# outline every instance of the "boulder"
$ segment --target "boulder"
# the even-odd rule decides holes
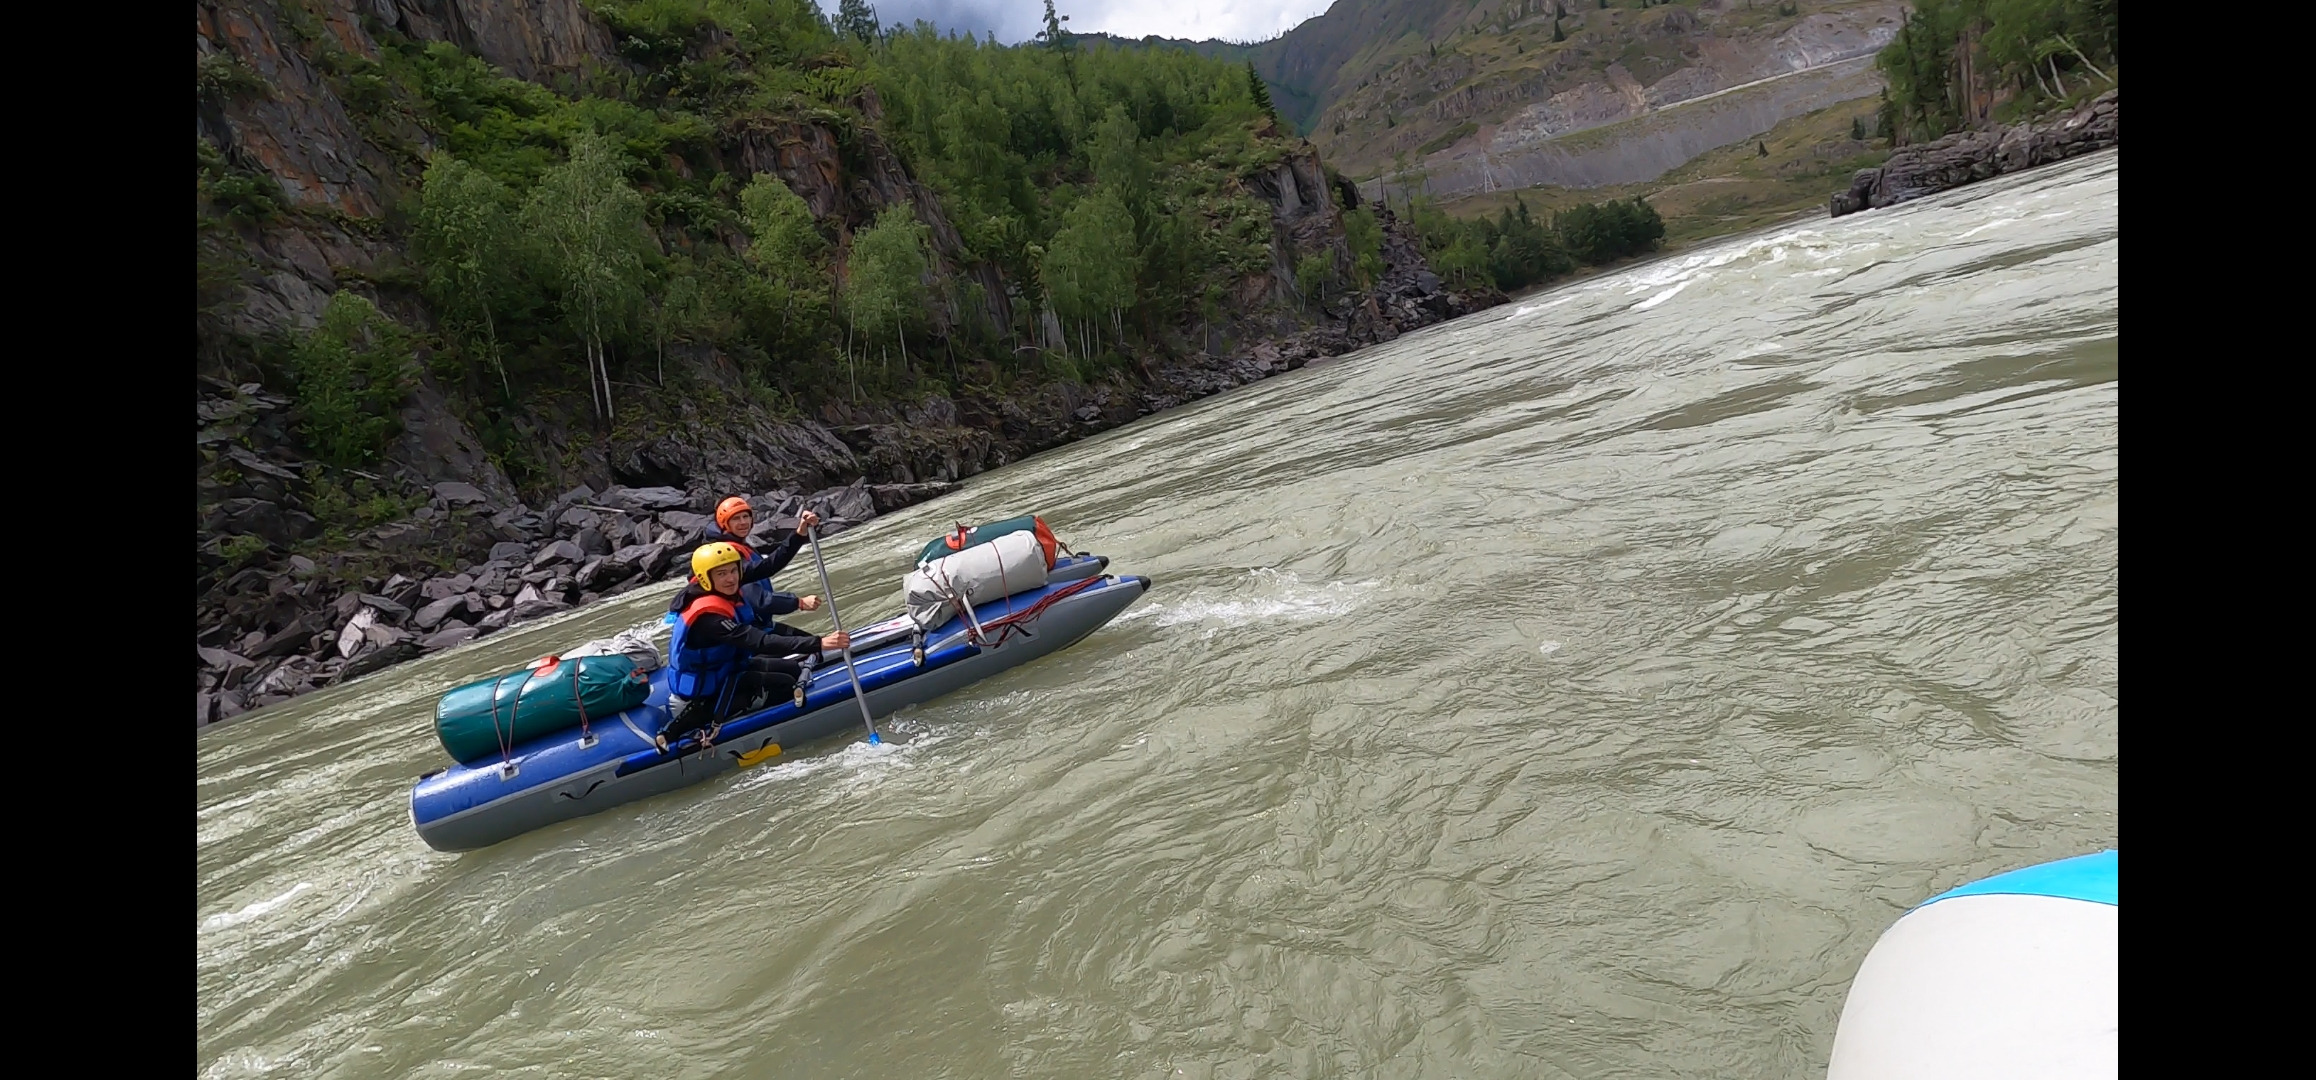
[[[533,569],[565,562],[576,562],[584,558],[586,553],[574,542],[567,540],[557,540],[542,547],[528,565]]]
[[[861,482],[849,486],[821,490],[805,500],[805,505],[816,510],[825,518],[861,522],[875,517],[877,512],[873,498]],[[1097,417],[1100,411],[1096,407],[1093,411]]]
[[[597,528],[591,526],[580,529],[573,541],[587,556],[607,556],[612,550],[612,546],[608,538]]]
[[[445,578],[437,578],[426,581],[420,588],[420,597],[428,601],[436,601],[460,595],[474,589],[474,578],[462,573]]]
[[[421,586],[419,580],[397,573],[390,576],[386,582],[378,590],[380,594],[406,606],[418,597]]]
[[[658,515],[661,523],[679,534],[683,542],[695,542],[714,532],[719,531],[712,516],[684,511],[668,511]]]
[[[292,620],[280,630],[270,635],[257,634],[257,640],[248,643],[239,651],[253,659],[257,659],[285,655],[306,644],[308,638],[315,632],[315,628],[307,622],[305,615]]]
[[[348,681],[414,657],[420,654],[420,648],[414,641],[398,640],[390,644],[373,649],[349,660],[336,676],[337,681]]]
[[[216,711],[215,720],[221,722],[249,711],[245,696],[238,691],[226,690],[217,694],[215,700]]]
[[[604,492],[600,498],[605,505],[643,511],[660,511],[682,509],[692,505],[694,501],[684,490],[671,487],[623,488],[615,487]]]
[[[366,635],[369,628],[377,623],[377,615],[375,609],[364,607],[355,613],[339,631],[335,641],[336,647],[341,656],[352,657],[366,642]]]
[[[254,665],[254,661],[238,654],[222,649],[197,646],[198,659],[203,667],[222,672],[232,671],[237,668],[247,668]]]
[[[662,544],[655,544],[646,550],[645,557],[636,565],[646,577],[658,578],[668,567],[673,550],[672,545]]]
[[[607,555],[599,555],[589,559],[578,568],[574,575],[574,582],[582,589],[590,588],[604,575],[608,560]]]
[[[514,606],[519,607],[528,602],[541,599],[541,593],[536,585],[525,585],[514,597],[512,602]]]
[[[272,696],[292,696],[312,690],[310,664],[304,661],[304,657],[293,657],[264,676],[251,690],[252,695],[261,698]]]
[[[518,600],[507,611],[510,624],[565,610],[568,606],[559,599],[551,597],[538,597],[528,600]]]
[[[509,541],[496,543],[490,548],[489,561],[497,563],[520,563],[526,560],[531,550],[526,544]]]
[[[365,593],[358,596],[363,605],[376,609],[384,618],[398,622],[408,619],[412,613],[409,608],[384,596]]]
[[[475,627],[466,625],[453,625],[419,639],[416,644],[423,650],[436,651],[453,647],[475,639],[481,633]]]
[[[562,511],[556,518],[557,531],[562,535],[571,536],[583,530],[595,529],[599,524],[602,516],[595,512],[579,507],[571,507]]]
[[[421,631],[432,631],[451,615],[466,609],[466,598],[462,595],[443,598],[431,602],[416,611],[411,620],[412,626]]]
[[[490,500],[487,495],[474,485],[459,481],[445,481],[433,485],[433,498],[445,504],[453,506],[466,505],[487,504]]]
[[[889,513],[937,496],[953,489],[955,485],[947,482],[934,481],[920,483],[871,485],[867,488],[876,512],[880,514]]]
[[[253,535],[277,547],[285,547],[298,540],[315,535],[319,529],[312,516],[293,510],[286,510],[275,503],[253,498],[224,499],[211,509],[202,522],[202,530],[207,533]]]

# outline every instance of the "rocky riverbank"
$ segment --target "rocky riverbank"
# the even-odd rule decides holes
[[[2062,117],[1985,130],[1958,132],[1924,144],[1900,148],[1881,167],[1857,171],[1848,190],[1831,196],[1830,214],[1836,217],[1865,210],[1887,207],[1974,182],[2051,163],[2119,145],[2119,87],[2102,94]]]
[[[1383,209],[1385,273],[1372,289],[1337,297],[1316,326],[1211,355],[1148,366],[1092,387],[1062,382],[1008,395],[925,399],[850,423],[765,420],[675,429],[604,455],[612,476],[664,478],[664,485],[578,484],[542,505],[528,505],[498,484],[356,476],[415,505],[406,515],[331,543],[310,501],[315,465],[301,461],[288,428],[289,399],[258,386],[201,379],[197,440],[205,457],[202,567],[218,579],[198,600],[197,726],[211,724],[647,583],[680,579],[719,499],[745,492],[756,510],[759,542],[774,542],[807,505],[824,515],[826,536],[955,488],[963,478],[1147,415],[1500,303],[1500,293],[1451,293],[1425,265],[1413,232]],[[225,546],[230,537],[250,537],[264,549],[239,555]]]

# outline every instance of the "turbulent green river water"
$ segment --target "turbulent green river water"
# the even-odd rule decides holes
[[[435,693],[658,615],[660,586],[268,710],[197,739],[197,1063],[203,1077],[445,1077],[483,1070],[538,1077],[1802,1077],[1822,1074],[1849,977],[1904,908],[1965,879],[2119,844],[2119,155],[2111,152],[1883,211],[1754,234],[1545,293],[1048,452],[828,543],[847,625],[892,615],[913,550],[950,522],[1041,512],[1069,542],[1157,583],[1137,606],[1072,649],[889,719],[904,745],[835,740],[742,774],[456,856],[425,848],[407,820],[408,787],[444,760],[429,727]],[[816,593],[807,558],[782,581]]]

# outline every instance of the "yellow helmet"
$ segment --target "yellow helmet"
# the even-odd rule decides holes
[[[728,542],[715,542],[701,546],[692,554],[690,563],[693,579],[705,588],[710,587],[709,574],[715,568],[744,561],[744,556],[737,546]]]

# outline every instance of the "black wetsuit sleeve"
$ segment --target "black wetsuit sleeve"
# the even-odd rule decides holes
[[[790,532],[779,546],[767,553],[765,557],[743,574],[743,583],[767,579],[785,568],[806,543],[803,536]]]
[[[760,628],[743,624],[729,616],[711,612],[699,615],[686,630],[687,641],[695,641],[703,646],[734,644],[752,654],[777,657],[817,651],[821,640],[812,636],[793,636],[771,633]]]

